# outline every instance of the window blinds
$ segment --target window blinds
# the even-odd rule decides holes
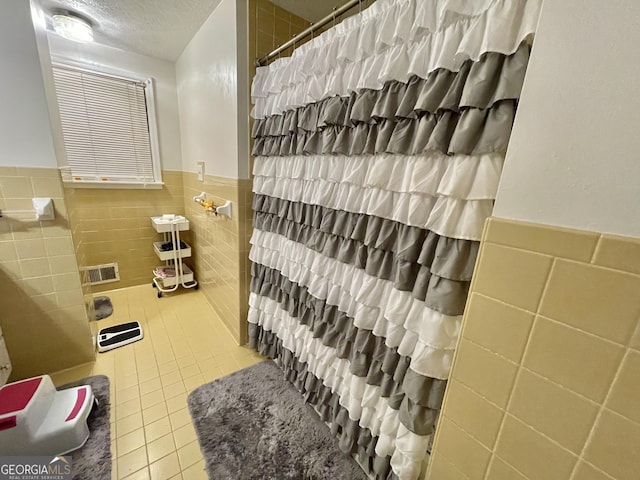
[[[53,73],[69,167],[73,182],[125,183],[151,183],[161,180],[154,177],[154,164],[152,156],[144,83],[54,65]]]

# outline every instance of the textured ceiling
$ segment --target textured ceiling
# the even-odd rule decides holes
[[[349,0],[270,0],[275,4],[294,14],[311,22],[315,22],[322,19],[333,11],[333,9],[339,7],[347,2]]]
[[[90,20],[94,26],[95,42],[106,45],[174,62],[200,27],[222,0],[47,0],[40,0],[45,13],[49,15],[57,9],[66,9],[80,14]]]
[[[200,27],[222,0],[39,0],[44,12],[49,16],[57,10],[66,10],[77,13],[90,20],[94,27],[95,42],[102,44],[174,62]],[[272,0],[272,2],[297,15],[312,22],[319,20],[349,0]]]

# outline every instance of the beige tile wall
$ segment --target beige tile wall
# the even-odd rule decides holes
[[[249,0],[249,51],[251,60],[265,55],[287,42],[310,25],[309,21],[297,16],[267,0]],[[284,52],[281,56],[291,56],[292,48]]]
[[[247,340],[247,320],[250,268],[248,257],[251,228],[251,208],[252,194],[250,181],[224,178],[205,175],[205,182],[198,181],[196,174],[184,172],[185,213],[191,224],[194,252],[193,260],[195,267],[196,277],[205,296],[218,313],[238,344],[244,344]],[[227,200],[234,202],[232,219],[207,213],[191,199],[204,191],[216,205],[221,205]]]
[[[335,17],[335,19],[325,25],[325,26],[314,32],[314,36],[318,35],[338,24],[345,19],[360,12],[364,10],[373,4],[376,0],[361,0],[360,4],[352,8],[346,12],[341,15]],[[338,6],[345,2],[335,2]]]
[[[487,222],[458,347],[427,475],[430,480],[454,479],[466,480],[638,480],[640,470],[640,251],[640,240],[507,221],[493,218]]]
[[[118,262],[120,281],[92,286],[94,292],[114,289],[151,282],[153,268],[161,264],[154,252],[152,243],[163,239],[151,226],[150,217],[167,213],[184,214],[182,172],[163,171],[163,180],[165,184],[162,189],[66,189],[73,191],[67,193],[71,206],[71,220],[80,266],[87,266]],[[189,233],[184,237],[188,241]]]
[[[90,361],[94,358],[94,348],[86,312],[64,194],[58,170],[54,169],[11,167],[0,167],[0,208],[7,213],[0,221],[0,322],[13,365],[12,380],[55,371]],[[56,215],[55,221],[37,222],[29,214],[11,215],[9,210],[31,210],[33,196],[53,197]]]
[[[68,188],[63,184],[63,190],[74,249],[76,259],[76,263],[79,268],[80,278],[85,307],[92,335],[96,336],[100,327],[96,321],[93,298],[94,298],[92,285],[89,282],[88,272],[81,267],[90,265],[87,261],[85,244],[83,241],[81,229],[81,223],[77,217],[78,210],[76,207],[77,198],[75,194],[76,190],[72,188]]]

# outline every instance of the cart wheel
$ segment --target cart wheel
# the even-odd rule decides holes
[[[196,284],[194,287],[195,290],[198,290],[199,288],[199,284]]]
[[[162,292],[158,291],[157,293],[157,297],[160,298],[162,298]]]
[[[152,288],[157,288],[155,282],[152,282],[151,284]]]

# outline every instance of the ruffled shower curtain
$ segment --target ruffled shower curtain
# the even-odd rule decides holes
[[[254,229],[251,241],[252,275],[249,318],[251,346],[274,359],[337,435],[342,449],[350,453],[376,478],[416,479],[421,474],[443,397],[485,218],[490,216],[542,0],[379,0],[370,7],[295,50],[293,55],[258,70],[252,86],[254,129]]]

